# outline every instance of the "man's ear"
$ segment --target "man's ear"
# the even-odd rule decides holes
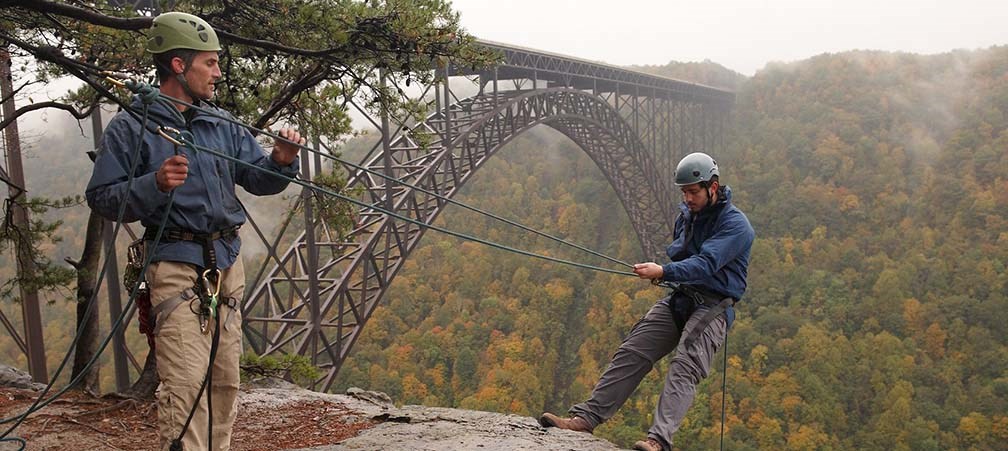
[[[186,67],[186,63],[182,58],[178,57],[174,57],[171,61],[171,68],[174,74],[181,74],[185,72]]]

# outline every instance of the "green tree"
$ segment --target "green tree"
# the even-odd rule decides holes
[[[478,66],[493,60],[489,53],[474,46],[473,39],[458,26],[458,16],[444,0],[311,2],[288,0],[228,3],[197,1],[175,2],[176,9],[196,13],[210,22],[222,40],[221,65],[224,75],[216,101],[239,118],[260,128],[281,124],[295,124],[307,135],[337,140],[351,132],[346,105],[354,98],[364,97],[367,108],[375,112],[382,110],[398,115],[423,113],[423,104],[406,96],[398,83],[431,82],[435,70],[449,58],[456,64]],[[51,102],[30,103],[2,120],[0,130],[26,112],[44,108],[60,108],[79,119],[88,115],[109,92],[102,87],[104,71],[125,74],[139,80],[150,79],[153,72],[145,48],[144,30],[151,26],[150,11],[126,9],[117,2],[54,2],[40,0],[15,3],[0,10],[0,38],[20,63],[19,76],[30,79],[25,83],[39,83],[69,75],[84,81],[86,85]],[[39,278],[30,281],[15,279],[2,285],[5,292],[18,282],[51,286],[66,283],[70,271],[41,261]],[[346,209],[337,204],[322,216],[327,223],[346,226]],[[29,236],[28,243],[56,227],[39,223]],[[344,174],[332,174],[323,181],[328,186],[342,187]],[[76,268],[86,274],[97,274],[96,265]],[[153,387],[142,390],[151,396]],[[149,364],[144,372],[154,371]],[[81,261],[98,262],[87,257]]]

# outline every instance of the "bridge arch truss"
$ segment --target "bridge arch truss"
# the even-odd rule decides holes
[[[641,258],[661,258],[662,248],[668,241],[677,197],[669,185],[676,161],[688,152],[702,150],[717,153],[724,145],[723,137],[734,96],[732,92],[551,53],[484,41],[480,44],[501,53],[502,61],[490,69],[470,70],[447,63],[435,73],[435,83],[421,88],[417,95],[426,101],[431,113],[422,122],[382,114],[377,117],[354,102],[350,103],[379,130],[380,139],[362,160],[362,166],[424,189],[405,187],[348,165],[339,169],[350,175],[348,184],[370,206],[357,210],[357,223],[350,233],[340,237],[312,217],[317,206],[310,191],[303,190],[300,199],[305,226],[300,230],[289,221],[276,232],[265,232],[252,215],[242,233],[248,249],[258,240],[266,251],[266,260],[248,282],[242,309],[246,342],[260,355],[292,353],[304,355],[324,371],[314,388],[330,390],[341,367],[400,268],[421,239],[427,228],[391,217],[378,210],[391,211],[426,225],[432,224],[448,203],[431,192],[450,199],[488,159],[510,140],[536,125],[550,126],[574,141],[595,162],[622,202],[641,244]],[[113,345],[117,390],[128,389],[131,370],[137,374],[142,366],[126,344],[123,329],[116,330]],[[116,277],[107,277],[106,295],[113,318],[121,311],[122,300]],[[320,155],[302,159],[302,178],[309,179],[324,169]],[[24,353],[29,351],[13,326],[0,311],[0,321]],[[118,274],[118,263],[111,257],[110,274]],[[100,116],[95,115],[95,137],[100,135]],[[396,80],[380,77],[384,83],[398,84]]]
[[[314,224],[310,217],[312,196],[304,194],[306,228],[282,254],[275,246],[269,250],[270,261],[250,284],[242,305],[246,338],[256,352],[262,355],[292,353],[309,356],[324,372],[316,388],[330,390],[341,367],[400,268],[426,232],[426,227],[391,217],[377,209],[388,210],[423,224],[432,224],[448,203],[431,192],[450,199],[492,155],[510,140],[536,125],[546,125],[566,135],[588,154],[608,180],[624,207],[641,243],[642,258],[659,258],[670,237],[677,197],[669,184],[678,158],[696,149],[716,153],[723,145],[723,134],[735,94],[724,90],[651,75],[579,59],[485,41],[481,43],[503,54],[503,62],[494,68],[471,72],[447,65],[438,71],[435,83],[422,91],[432,112],[419,124],[382,114],[379,118],[368,117],[382,135],[360,165],[420,188],[415,189],[348,166],[348,188],[357,190],[371,207],[359,208],[356,225],[347,236],[336,236],[322,224]],[[314,164],[303,164],[303,178],[322,168],[317,158]]]

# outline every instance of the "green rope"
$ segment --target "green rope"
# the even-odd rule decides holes
[[[4,437],[0,438],[0,442],[13,442],[17,443],[20,447],[15,451],[22,451],[26,448],[27,444],[26,440],[18,437]]]
[[[378,171],[339,158],[314,148],[291,141],[270,131],[257,128],[232,118],[202,107],[161,93],[160,97],[171,102],[191,108],[255,132],[280,140],[347,166],[381,177],[387,181],[411,188],[458,206],[554,241],[627,267],[634,267],[630,263],[617,259],[541,231],[532,228],[492,213],[464,203],[451,198]]]
[[[498,249],[518,254],[585,269],[622,275],[637,276],[631,272],[626,272],[579,263],[526,251],[439,227],[401,215],[386,209],[379,207],[304,181],[282,175],[204,146],[199,145],[176,133],[175,139],[189,147],[256,170],[268,172],[273,175],[312,190],[335,197],[362,207],[371,209],[394,218],[461,239],[486,245]]]
[[[729,332],[727,329],[726,331],[723,349],[723,363],[722,386],[721,426],[720,433],[720,450],[724,451],[724,437],[726,417],[726,385],[727,365],[728,355],[727,357],[728,347],[728,336]]]
[[[257,170],[270,172],[274,177],[280,177],[309,189],[336,197],[364,208],[369,208],[397,219],[458,238],[479,243],[502,250],[548,261],[591,270],[622,275],[635,276],[633,272],[624,272],[565,260],[518,249],[418,221],[309,183],[293,178],[287,177],[197,144],[180,136],[177,140],[189,147]],[[30,414],[42,409],[63,395],[72,387],[79,383],[86,373],[97,361],[123,323],[135,300],[140,285],[139,280],[133,287],[122,313],[111,326],[109,335],[103,340],[94,356],[87,362],[81,373],[58,392],[48,399],[43,399],[64,369],[81,335],[83,324],[78,329],[66,355],[52,377],[50,382],[32,405],[23,414],[0,420],[0,424],[16,422],[0,436],[0,442],[18,442],[23,450],[27,443],[19,437],[8,437]],[[246,128],[289,143],[316,154],[324,156],[345,165],[379,176],[388,181],[397,183],[522,229],[628,267],[632,265],[496,215],[395,178],[291,141],[270,132],[252,127],[192,104],[160,94],[165,99],[191,107]],[[146,126],[148,122],[158,123],[148,118],[148,103],[144,104],[142,118],[128,105],[120,101],[106,89],[76,71],[71,71],[99,92],[116,103],[141,123],[137,146],[134,152],[134,161],[127,179],[127,192],[132,185],[144,131],[154,132]],[[175,194],[173,189],[166,206],[164,218],[158,227],[153,242],[155,246],[159,243],[168,221]],[[126,206],[124,201],[119,210],[115,226],[106,255],[110,255],[114,250],[115,239],[119,233]],[[110,260],[107,256],[98,278],[98,285],[105,279]],[[152,260],[154,253],[148,253],[140,272],[145,272]],[[97,290],[92,296],[84,315],[88,316],[95,304]],[[161,131],[166,129],[158,124]]]
[[[140,284],[138,279],[137,283],[133,286],[127,302],[121,314],[111,326],[110,332],[100,345],[98,350],[86,364],[80,374],[69,382],[66,386],[51,397],[43,401],[44,397],[54,385],[56,380],[64,369],[81,335],[84,324],[79,327],[65,357],[52,377],[50,382],[32,405],[23,413],[6,419],[0,420],[0,424],[16,422],[2,434],[0,438],[5,439],[15,429],[31,414],[45,407],[67,392],[70,388],[79,383],[87,372],[97,361],[122,324],[136,297]],[[145,104],[141,121],[141,127],[137,145],[133,153],[134,161],[127,179],[126,192],[130,189],[135,178],[135,172],[139,162],[139,156],[143,141],[142,137],[148,121],[147,103]],[[121,221],[125,213],[126,202],[123,202],[119,209],[115,227],[106,252],[106,256],[112,255],[115,251],[115,240],[121,228]],[[169,217],[168,213],[174,200],[174,190],[169,197],[168,203],[165,209],[165,216],[158,228],[154,241],[155,245],[159,242]],[[110,258],[106,258],[98,277],[97,285],[101,284],[107,274]],[[89,301],[84,317],[88,316],[94,306],[98,291],[96,290]],[[154,253],[150,253],[145,260],[141,273],[145,272],[151,261]]]

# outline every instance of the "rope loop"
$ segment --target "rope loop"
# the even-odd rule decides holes
[[[187,148],[195,152],[197,150],[195,144],[195,138],[192,132],[188,130],[182,130],[177,132],[177,137],[178,141],[180,141],[183,147]]]
[[[147,105],[150,105],[157,101],[160,95],[160,90],[152,85],[146,83],[138,82],[132,79],[127,79],[124,83],[126,87],[139,96],[143,103]]]

